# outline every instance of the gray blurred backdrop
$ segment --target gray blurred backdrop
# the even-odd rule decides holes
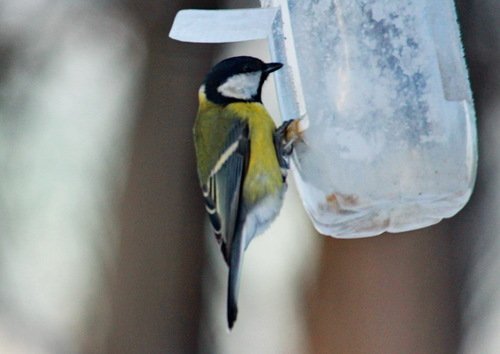
[[[456,0],[478,118],[480,155],[479,174],[472,199],[459,215],[434,227],[403,234],[389,234],[367,239],[339,240],[318,235],[309,224],[292,182],[283,211],[274,226],[249,247],[245,262],[238,323],[232,333],[227,333],[224,312],[226,269],[205,221],[204,210],[195,172],[191,129],[196,112],[198,87],[214,61],[232,55],[248,54],[268,59],[266,42],[258,41],[228,46],[180,43],[167,38],[174,15],[179,9],[258,6],[258,1],[216,1],[144,0],[0,0],[0,353],[466,353],[500,353],[500,2],[496,0]],[[265,86],[264,102],[279,123],[273,84]]]

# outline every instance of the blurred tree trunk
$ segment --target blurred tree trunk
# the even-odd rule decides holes
[[[412,353],[456,353],[458,327],[457,292],[454,286],[453,264],[450,245],[452,238],[446,232],[445,227],[434,227],[408,233],[392,235],[388,234],[372,238],[345,240],[324,238],[317,285],[310,297],[310,329],[311,345],[314,353],[365,353],[369,354]]]
[[[127,7],[144,31],[143,35],[148,56],[145,69],[143,90],[133,138],[133,148],[126,192],[121,203],[121,236],[117,269],[111,296],[112,314],[107,349],[109,353],[195,353],[198,349],[198,336],[201,300],[201,271],[203,248],[203,209],[195,173],[192,128],[197,106],[197,90],[210,65],[213,46],[181,43],[169,39],[168,34],[175,13],[182,8],[204,8],[214,5],[215,1],[127,1]]]
[[[500,141],[498,133],[500,129],[500,35],[499,19],[500,5],[499,0],[456,0],[466,58],[468,65],[476,112],[478,118],[479,152],[478,172],[474,194],[464,211],[460,213],[460,218],[454,218],[451,222],[453,232],[457,239],[456,243],[460,278],[462,286],[461,301],[462,309],[462,341],[460,352],[465,354],[472,353],[499,353],[500,295],[499,279],[500,269],[500,242],[499,231],[500,185],[498,176],[500,175]]]
[[[324,239],[316,289],[311,291],[309,304],[311,308],[309,320],[311,343],[315,353],[454,353],[459,350],[464,332],[462,325],[464,286],[477,243],[484,239],[482,225],[486,214],[491,213],[489,220],[494,220],[495,208],[484,207],[488,188],[492,178],[485,173],[484,165],[479,171],[476,189],[469,204],[458,216],[437,226],[405,234],[385,235],[370,239],[350,240]],[[498,55],[494,55],[495,39],[493,5],[479,1],[457,0],[458,12],[478,118],[482,116],[485,102],[497,93],[494,70],[498,65]],[[479,119],[479,136],[485,137],[481,127],[485,123]]]

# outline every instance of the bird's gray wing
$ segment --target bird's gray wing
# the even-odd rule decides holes
[[[236,229],[239,216],[241,191],[249,153],[249,129],[246,122],[239,120],[235,120],[231,128],[228,132],[225,143],[219,158],[213,167],[207,180],[206,184],[202,186],[205,200],[206,209],[216,237],[220,244],[226,262],[229,266],[230,260],[230,250],[235,237]]]
[[[232,123],[225,138],[224,147],[220,155],[213,166],[208,176],[207,181],[202,187],[207,211],[217,239],[219,241],[224,258],[229,268],[227,310],[228,327],[232,328],[237,316],[237,301],[242,260],[243,260],[242,232],[244,217],[240,198],[247,168],[250,150],[249,139],[249,128],[247,123],[236,118]]]

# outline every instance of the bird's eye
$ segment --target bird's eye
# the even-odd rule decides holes
[[[246,73],[251,71],[251,67],[248,65],[244,65],[242,69],[242,71]]]

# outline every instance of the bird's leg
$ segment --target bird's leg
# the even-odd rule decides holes
[[[291,154],[293,150],[293,139],[287,140],[288,134],[287,134],[289,126],[295,121],[293,120],[289,120],[284,122],[281,126],[277,128],[274,134],[274,142],[277,153],[279,163],[281,168],[285,169],[289,169],[289,163],[288,159]]]

